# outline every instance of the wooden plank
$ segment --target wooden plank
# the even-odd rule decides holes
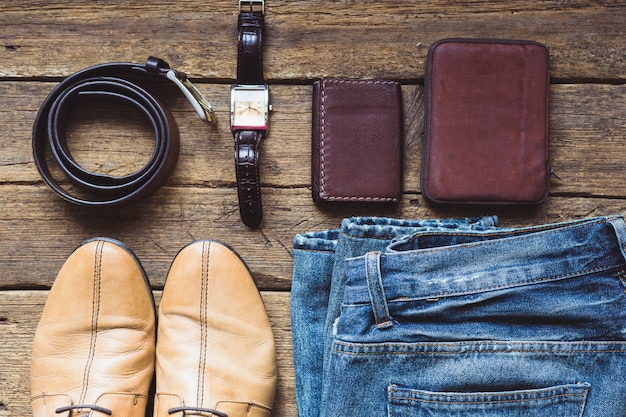
[[[0,417],[23,417],[31,414],[30,407],[30,391],[29,382],[32,342],[48,291],[0,291],[0,342],[3,346],[0,350],[0,408]],[[289,305],[289,294],[284,292],[263,292],[262,296],[268,312],[274,333],[278,365],[278,388],[273,415],[284,417],[297,415],[295,408],[295,395]],[[160,300],[161,291],[155,291],[157,305]]]
[[[164,187],[147,200],[124,209],[91,210],[72,206],[52,196],[46,187],[31,185],[1,185],[0,190],[0,207],[4,208],[0,223],[0,241],[4,242],[0,255],[0,288],[46,288],[50,286],[65,259],[82,240],[96,236],[106,236],[120,240],[133,249],[141,261],[153,286],[161,289],[174,256],[181,248],[192,241],[200,238],[221,240],[233,247],[249,266],[259,286],[265,290],[289,290],[291,281],[292,265],[291,251],[294,234],[337,227],[343,218],[362,215],[408,218],[446,218],[498,214],[506,225],[528,225],[564,221],[576,218],[622,213],[624,209],[623,199],[552,197],[538,207],[507,208],[503,207],[465,207],[447,208],[430,206],[417,194],[406,194],[398,207],[380,208],[362,205],[339,205],[328,207],[317,207],[311,201],[308,189],[286,189],[264,188],[265,221],[259,230],[248,230],[239,220],[235,188]]]
[[[562,195],[580,195],[610,197],[626,197],[626,169],[622,157],[626,152],[626,85],[594,84],[553,84],[551,88],[550,123],[550,156],[553,168],[563,180],[552,180],[553,192]],[[229,127],[229,86],[201,83],[200,88],[211,100],[216,110],[218,121],[217,126],[209,126],[201,122],[183,97],[173,87],[165,88],[161,85],[159,94],[174,113],[181,136],[181,149],[177,167],[168,181],[168,185],[202,187],[235,187],[232,136]],[[85,168],[95,170],[107,165],[109,173],[113,168],[130,173],[149,154],[152,144],[152,132],[140,115],[121,107],[91,104],[80,108],[70,125],[69,140],[72,150],[79,161],[86,161]],[[310,181],[311,86],[276,85],[271,87],[274,110],[271,116],[271,130],[261,149],[261,177],[264,186],[284,188],[309,187]],[[4,131],[0,162],[0,181],[15,183],[36,183],[41,180],[32,162],[31,139],[32,124],[39,106],[54,85],[50,83],[26,82],[0,82],[0,93],[5,103],[0,110],[0,125]],[[419,192],[424,105],[423,88],[419,85],[403,85],[405,134],[404,187],[405,192]]]
[[[599,90],[595,90],[596,85],[592,84],[557,85],[551,88],[550,121],[550,149],[552,165],[557,174],[563,173],[562,180],[553,180],[552,192],[570,195],[617,196],[624,196],[626,181],[626,167],[623,156],[626,155],[626,85],[614,86],[603,85]],[[610,189],[605,188],[606,184]]]
[[[545,43],[551,50],[553,77],[562,80],[624,80],[626,72],[623,57],[626,53],[625,34],[626,5],[618,0],[596,2],[578,1],[541,1],[456,2],[449,0],[418,2],[407,0],[365,1],[271,0],[266,2],[267,28],[265,51],[266,74],[269,80],[306,80],[323,76],[372,77],[414,80],[423,77],[427,49],[432,42],[445,37],[488,37],[536,40]],[[159,55],[197,78],[231,80],[235,77],[236,59],[236,24],[237,2],[233,0],[172,2],[168,1],[137,2],[41,1],[32,0],[0,3],[0,25],[3,29],[0,48],[0,76],[13,78],[62,77],[88,66],[103,62],[144,60],[150,55]]]

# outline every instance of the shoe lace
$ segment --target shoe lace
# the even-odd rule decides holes
[[[83,404],[85,405],[75,405],[60,407],[55,410],[55,414],[60,414],[69,411],[83,409],[88,409],[108,415],[112,415],[112,410],[100,406],[94,405],[89,405]]]
[[[176,407],[168,410],[168,414],[173,414],[181,412],[185,415],[197,415],[208,414],[212,415],[216,417],[228,417],[227,413],[220,412],[216,410],[206,408],[192,407]]]

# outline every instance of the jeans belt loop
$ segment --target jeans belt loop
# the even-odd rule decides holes
[[[608,217],[609,224],[610,223],[615,231],[619,246],[620,250],[626,262],[626,224],[622,216]]]
[[[390,315],[383,286],[380,266],[381,252],[371,252],[366,254],[366,275],[368,282],[368,287],[372,304],[374,317],[378,329],[385,329],[393,326],[393,321]]]

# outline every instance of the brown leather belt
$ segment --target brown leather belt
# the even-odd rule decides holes
[[[84,69],[70,76],[53,89],[40,108],[33,127],[32,147],[36,166],[48,186],[65,200],[79,205],[92,206],[111,206],[131,203],[154,192],[166,180],[176,164],[179,151],[179,136],[176,124],[169,110],[165,107],[148,91],[128,78],[138,75],[143,75],[169,79],[179,87],[204,121],[214,123],[213,113],[210,105],[187,79],[184,73],[172,70],[166,62],[150,56],[145,65],[126,63],[102,64]],[[148,162],[136,172],[122,176],[114,176],[87,171],[76,163],[69,150],[66,138],[66,125],[69,114],[81,98],[112,99],[129,104],[137,108],[147,117],[154,129],[155,139],[154,150]],[[81,189],[80,196],[72,194],[53,177],[46,156],[46,149],[51,150],[54,162],[63,172],[67,180]]]

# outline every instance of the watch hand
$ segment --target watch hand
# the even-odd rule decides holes
[[[249,110],[250,109],[252,108],[248,105],[249,106],[243,107],[236,112],[239,114],[241,114]]]

